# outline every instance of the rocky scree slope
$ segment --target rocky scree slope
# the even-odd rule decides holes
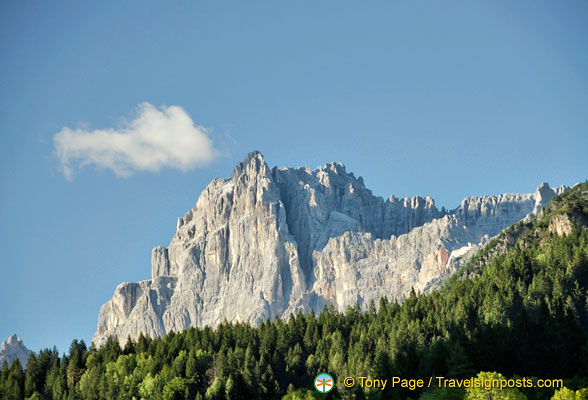
[[[339,311],[357,303],[364,307],[383,296],[400,300],[412,289],[428,292],[458,269],[483,245],[505,228],[524,218],[537,213],[552,197],[569,189],[563,186],[554,190],[544,183],[533,194],[507,194],[466,198],[455,210],[437,209],[431,197],[394,198],[384,199],[373,195],[364,185],[363,179],[347,172],[341,163],[329,163],[313,171],[309,168],[269,167],[260,152],[253,152],[237,165],[229,179],[215,179],[204,189],[193,208],[177,221],[177,230],[168,247],[156,247],[152,253],[151,280],[121,283],[111,299],[101,307],[94,343],[100,347],[112,335],[124,342],[129,335],[135,339],[141,332],[149,336],[160,336],[172,330],[178,332],[193,326],[215,326],[225,320],[256,324],[267,318],[286,317],[296,312],[318,310],[329,303]]]

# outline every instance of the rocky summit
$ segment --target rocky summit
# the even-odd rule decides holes
[[[29,356],[32,352],[24,345],[21,338],[18,338],[16,334],[12,334],[6,341],[3,341],[0,347],[0,367],[6,362],[9,366],[14,361],[18,359],[22,366],[26,369],[27,364]]]
[[[286,317],[297,312],[319,311],[328,304],[341,311],[357,303],[363,308],[383,297],[400,300],[413,289],[427,293],[449,276],[491,238],[515,222],[537,213],[552,197],[565,191],[567,187],[552,189],[545,182],[533,193],[466,197],[454,210],[437,209],[431,197],[394,198],[384,199],[374,195],[364,185],[363,179],[347,172],[341,163],[330,163],[313,170],[306,168],[269,167],[260,152],[253,152],[237,165],[229,179],[215,179],[204,189],[193,208],[177,221],[177,230],[168,247],[156,247],[152,252],[151,279],[138,282],[124,282],[117,287],[112,298],[101,307],[94,343],[100,347],[111,336],[117,336],[122,343],[129,335],[135,339],[141,332],[149,336],[159,336],[171,331],[181,331],[193,326],[215,326],[224,321],[241,321],[256,324],[268,318]]]

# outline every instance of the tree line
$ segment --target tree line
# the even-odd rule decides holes
[[[346,388],[339,383],[327,396],[312,391],[314,377],[321,372],[329,372],[338,383],[345,377],[366,376],[381,379],[394,377],[423,378],[433,376],[469,378],[483,371],[494,371],[506,377],[564,378],[567,389],[555,393],[554,389],[516,389],[517,398],[583,398],[580,389],[588,387],[588,228],[576,222],[568,235],[559,235],[549,230],[549,223],[555,215],[568,215],[578,222],[588,216],[588,183],[584,183],[552,201],[539,217],[528,223],[521,222],[504,232],[455,275],[439,290],[427,295],[413,291],[400,303],[383,298],[363,311],[358,304],[341,313],[327,307],[319,313],[297,314],[286,320],[265,321],[256,327],[240,323],[223,323],[215,328],[192,328],[180,333],[171,332],[160,338],[139,337],[121,346],[116,338],[111,338],[99,349],[74,339],[67,354],[60,355],[56,349],[46,349],[30,356],[26,372],[17,361],[0,369],[0,398],[5,399],[166,399],[271,399],[290,398],[401,399],[447,399],[480,398],[465,390],[426,389],[416,390],[388,386],[383,390],[358,387]],[[516,238],[516,244],[498,251],[504,234]]]

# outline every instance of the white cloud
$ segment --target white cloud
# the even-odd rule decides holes
[[[54,136],[55,150],[60,162],[61,169],[67,179],[72,180],[74,169],[93,164],[99,167],[111,169],[117,176],[127,177],[138,171],[157,171],[164,167],[176,168],[184,171],[208,164],[216,157],[217,153],[204,127],[196,126],[184,109],[178,106],[163,106],[159,109],[151,104],[142,102],[137,108],[136,118],[130,121],[124,121],[120,129],[89,130],[64,128]]]

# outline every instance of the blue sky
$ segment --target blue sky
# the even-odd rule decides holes
[[[587,1],[396,2],[316,1],[277,2],[141,1],[113,2],[39,2],[10,0],[0,3],[0,222],[1,283],[0,340],[15,332],[34,350],[55,345],[64,352],[74,337],[91,342],[100,308],[121,281],[149,279],[151,247],[168,244],[175,230],[176,218],[190,209],[208,182],[215,177],[228,177],[235,163],[251,150],[261,150],[270,165],[312,166],[340,160],[379,196],[431,195],[439,206],[454,207],[467,195],[533,191],[541,181],[570,185],[588,178],[588,9]],[[147,101],[160,116],[170,106],[178,106],[192,119],[196,132],[211,141],[210,157],[194,158],[183,164],[172,150],[156,165],[130,164],[130,176],[120,177],[104,160],[79,167],[97,154],[96,145],[83,144],[86,154],[75,153],[71,139],[64,148],[73,159],[71,180],[66,178],[53,138],[66,127],[83,139],[98,128],[116,134],[133,130],[132,120],[142,114],[137,108]],[[144,149],[148,135],[141,127],[136,149]]]

